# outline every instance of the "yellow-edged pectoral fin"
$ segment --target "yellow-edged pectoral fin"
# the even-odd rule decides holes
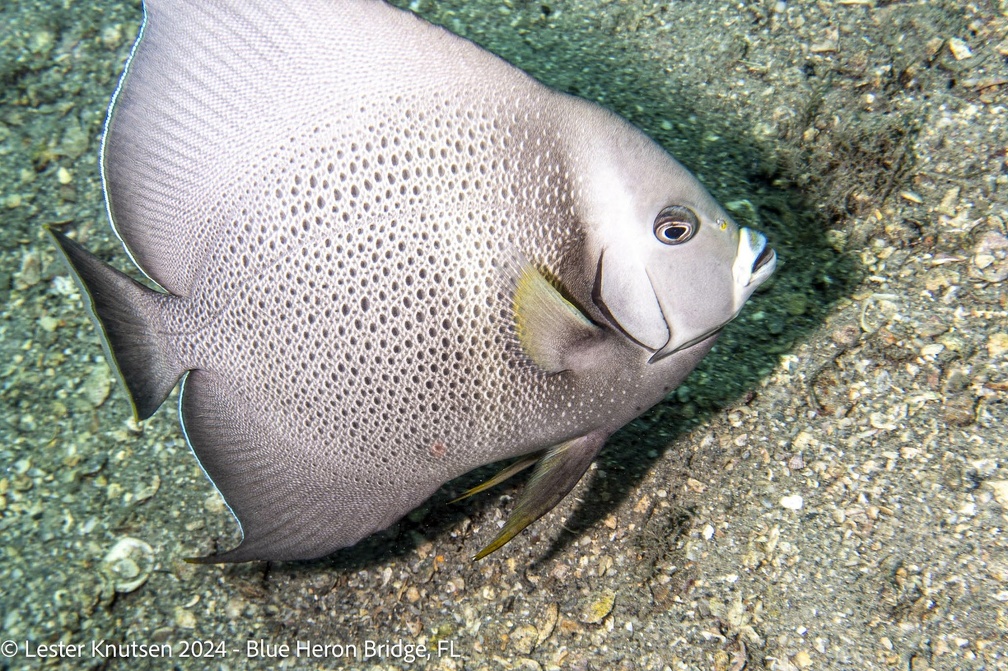
[[[517,336],[523,350],[534,363],[547,372],[554,373],[567,369],[567,362],[571,351],[581,344],[599,334],[601,329],[589,320],[581,310],[562,295],[559,290],[530,263],[525,263],[518,277],[513,300],[513,307]]]
[[[518,502],[498,536],[488,545],[475,555],[474,560],[481,559],[500,548],[530,524],[550,510],[565,497],[584,474],[608,437],[598,431],[587,435],[572,439],[548,449],[538,462],[535,469]]]

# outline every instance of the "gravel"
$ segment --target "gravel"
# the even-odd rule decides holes
[[[205,567],[183,561],[237,541],[237,527],[187,448],[170,409],[137,426],[73,286],[43,236],[42,224],[69,221],[92,249],[124,270],[128,262],[107,226],[96,166],[104,109],[141,18],[135,2],[50,3],[23,0],[0,7],[0,213],[0,399],[0,632],[17,650],[0,648],[0,668],[243,668],[251,663],[297,667],[484,669],[1008,669],[1008,409],[1008,162],[1008,23],[1005,2],[889,2],[873,0],[657,3],[641,0],[556,2],[415,0],[408,6],[495,51],[552,85],[601,102],[637,123],[694,171],[739,220],[766,231],[783,259],[776,277],[751,303],[684,387],[614,437],[582,483],[560,506],[500,551],[475,564],[468,557],[496,534],[523,480],[455,505],[447,502],[493,469],[459,479],[390,530],[320,562]]]

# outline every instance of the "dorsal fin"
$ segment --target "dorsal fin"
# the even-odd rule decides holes
[[[283,212],[301,203],[295,199],[276,205],[276,199],[291,199],[292,179],[285,181],[282,172],[325,157],[326,148],[345,146],[373,132],[366,120],[402,114],[413,93],[439,87],[478,98],[490,87],[505,87],[532,79],[465,40],[377,0],[303,0],[296,2],[253,0],[145,0],[143,25],[111,104],[102,143],[102,176],[112,225],[136,263],[152,279],[172,293],[187,296],[225,232],[254,222],[250,235],[284,235]]]

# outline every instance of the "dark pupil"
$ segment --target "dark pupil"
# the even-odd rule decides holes
[[[689,227],[680,223],[666,223],[661,227],[661,231],[664,238],[672,242],[678,241],[682,238],[687,235],[689,231]]]

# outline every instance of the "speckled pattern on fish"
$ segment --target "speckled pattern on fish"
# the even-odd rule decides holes
[[[153,293],[105,268],[62,233],[55,234],[92,306],[140,419],[151,415],[183,376],[180,411],[188,442],[242,524],[244,542],[219,560],[318,557],[388,526],[431,495],[442,483],[488,462],[544,451],[525,495],[497,542],[502,543],[553,506],[575,484],[610,434],[660,400],[689,373],[754,290],[773,272],[776,257],[761,234],[737,226],[690,173],[633,126],[596,105],[552,90],[465,40],[375,0],[239,3],[153,0],[110,110],[101,163],[110,217],[133,260],[168,293]]]

